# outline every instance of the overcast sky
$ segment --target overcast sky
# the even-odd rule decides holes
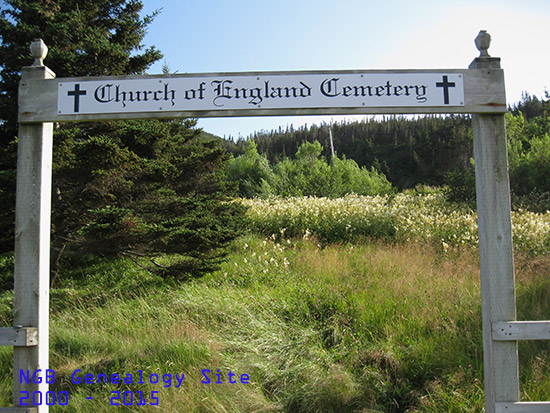
[[[491,56],[500,57],[505,76],[508,103],[518,102],[523,90],[543,98],[545,89],[550,89],[550,0],[382,0],[143,0],[144,12],[148,14],[158,9],[160,13],[149,27],[143,44],[154,45],[164,53],[164,59],[149,70],[150,74],[162,73],[163,63],[167,63],[171,73],[185,73],[305,70],[388,69],[444,69],[465,68],[479,54],[473,41],[481,28],[487,30],[493,39],[489,52]],[[323,117],[284,117],[199,119],[199,127],[220,136],[245,137],[254,132],[282,127],[343,120],[341,116]]]

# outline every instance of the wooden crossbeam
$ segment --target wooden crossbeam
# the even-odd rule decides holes
[[[0,328],[0,346],[12,346],[25,347],[36,346],[38,343],[38,329],[35,327],[15,327],[13,328],[9,327],[7,328]]]
[[[496,322],[492,323],[492,332],[493,340],[500,341],[532,340],[550,340],[550,321],[511,321],[509,322]]]
[[[550,402],[514,402],[516,403],[508,402],[496,402],[496,408],[495,413],[546,413],[550,412]]]

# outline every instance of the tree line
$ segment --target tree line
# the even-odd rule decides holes
[[[331,163],[333,149],[337,160],[343,158],[356,163],[359,168],[376,171],[384,175],[393,186],[400,190],[417,187],[417,185],[446,186],[450,200],[472,202],[475,198],[475,185],[471,117],[467,115],[436,116],[427,115],[419,117],[394,116],[372,117],[359,121],[314,125],[295,128],[291,125],[284,129],[256,133],[248,139],[240,139],[235,142],[225,141],[225,148],[237,158],[246,152],[247,145],[253,142],[257,151],[272,165],[285,164],[299,157],[299,148],[307,142],[320,142],[319,156]],[[550,95],[547,91],[543,99],[524,93],[520,102],[510,106],[506,118],[511,188],[515,200],[526,201],[530,195],[537,194],[536,199],[548,200],[550,192]],[[333,137],[333,148],[329,138],[330,130]]]
[[[472,135],[469,116],[425,116],[421,117],[385,116],[381,118],[372,117],[359,121],[314,125],[295,128],[291,125],[285,130],[281,129],[268,132],[257,133],[251,138],[257,146],[258,152],[264,155],[273,165],[287,158],[291,159],[295,157],[299,147],[305,142],[319,141],[323,149],[321,154],[329,161],[332,156],[329,128],[332,132],[335,153],[339,156],[355,161],[359,167],[372,168],[384,174],[393,185],[399,189],[412,188],[418,184],[443,185],[446,171],[467,167],[472,153]],[[227,150],[237,156],[242,153],[247,141],[242,139],[234,143],[226,143]]]

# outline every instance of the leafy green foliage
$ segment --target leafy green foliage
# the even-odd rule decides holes
[[[269,163],[266,158],[258,153],[255,141],[250,141],[243,155],[233,159],[227,166],[227,180],[239,184],[239,195],[249,198],[258,197],[265,198],[271,195],[290,196],[315,196],[338,197],[350,193],[354,193],[363,195],[388,193],[392,191],[391,185],[383,174],[373,168],[369,171],[365,168],[360,168],[355,161],[334,156],[329,163],[321,156],[323,148],[319,142],[305,142],[298,148],[295,159],[287,158],[278,163],[271,169]]]
[[[427,116],[414,118],[397,116],[385,117],[381,120],[372,117],[361,121],[306,126],[296,129],[291,125],[286,130],[282,129],[255,134],[253,139],[257,145],[259,153],[264,154],[273,165],[286,158],[294,159],[299,148],[304,142],[319,142],[323,148],[322,154],[330,164],[332,158],[330,148],[329,127],[332,131],[335,152],[341,158],[353,159],[359,167],[374,168],[383,173],[394,186],[400,189],[413,188],[418,184],[443,185],[445,172],[469,168],[469,160],[472,156],[472,138],[470,116]],[[232,147],[228,147],[233,153],[239,154],[245,142],[239,139]]]
[[[13,289],[13,281],[14,283],[13,275],[14,261],[14,257],[13,253],[6,253],[0,255],[0,292]]]
[[[256,144],[252,141],[246,146],[244,154],[230,160],[227,165],[226,172],[228,181],[233,182],[238,185],[238,190],[240,195],[247,198],[258,197],[266,197],[272,195],[272,187],[275,180],[275,176],[269,165],[268,159],[258,153]]]
[[[521,196],[534,192],[539,193],[550,192],[550,96],[547,96],[547,100],[539,101],[536,97],[532,98],[528,95],[524,95],[524,101],[515,109],[514,113],[506,115],[507,125],[508,147],[511,186],[514,193]],[[524,109],[529,116],[523,114]]]
[[[250,207],[247,214],[250,218],[250,228],[263,235],[278,238],[291,237],[308,238],[313,237],[326,243],[347,242],[367,237],[373,239],[381,239],[393,242],[421,241],[431,243],[444,251],[454,247],[474,246],[478,244],[477,216],[469,206],[449,203],[441,192],[428,194],[415,193],[379,196],[365,196],[349,195],[337,199],[307,197],[242,200],[244,204]],[[550,251],[550,212],[539,213],[523,210],[512,211],[512,232],[515,250],[535,255],[544,255]]]
[[[446,185],[445,190],[445,194],[448,200],[452,202],[465,203],[474,206],[476,201],[475,171],[472,158],[472,167],[465,170],[456,169],[458,170],[448,172],[445,176],[445,181]]]
[[[70,412],[111,412],[107,397],[112,390],[143,392],[159,391],[160,411],[305,412],[479,412],[483,410],[483,360],[477,251],[467,248],[448,255],[421,243],[391,244],[376,242],[327,245],[320,249],[317,240],[270,240],[250,234],[235,241],[228,261],[216,272],[190,284],[167,283],[136,266],[127,258],[109,259],[99,257],[71,265],[71,276],[51,291],[51,368],[56,371],[56,380],[49,390],[70,392]],[[546,319],[550,313],[550,283],[545,262],[517,254],[516,269],[522,281],[517,284],[518,319]],[[541,341],[524,342],[520,349],[520,384],[525,400],[548,400],[550,395],[550,369],[548,345]],[[123,389],[109,383],[91,386],[72,385],[70,375],[77,369],[96,375],[144,372],[145,378],[154,373],[186,372],[181,388],[162,388],[163,383],[128,383]],[[0,405],[10,405],[12,398],[12,349],[0,348]],[[201,385],[203,368],[220,371],[226,384],[227,371],[250,374],[250,384]],[[10,325],[12,294],[0,292],[0,324]],[[137,406],[128,411],[144,409]]]

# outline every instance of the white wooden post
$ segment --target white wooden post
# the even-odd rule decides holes
[[[511,209],[509,184],[505,119],[503,114],[474,114],[473,119],[473,127],[479,236],[482,312],[486,413],[495,413],[496,402],[515,402],[519,400],[518,368],[517,341],[494,341],[492,337],[492,324],[496,322],[516,321],[516,314],[513,254],[511,224]],[[490,38],[488,34],[482,31],[476,39],[476,44],[482,54],[472,62],[469,69],[489,72],[500,69],[500,59],[491,57],[487,54]]]
[[[32,391],[40,391],[45,399],[48,388],[45,378],[45,370],[49,368],[49,292],[50,246],[51,184],[52,149],[53,139],[53,123],[26,124],[22,123],[19,128],[17,170],[14,293],[14,326],[37,327],[37,345],[29,347],[23,346],[14,347],[14,406],[19,407],[20,391],[28,391],[32,396]],[[23,68],[20,88],[26,88],[26,81],[33,79],[53,79],[56,75],[41,63],[48,51],[41,39],[30,46],[36,60],[33,66]],[[38,369],[42,370],[42,383],[21,383],[19,370],[28,371],[32,374]],[[44,398],[42,405],[37,407],[36,412],[44,413],[49,410]]]

